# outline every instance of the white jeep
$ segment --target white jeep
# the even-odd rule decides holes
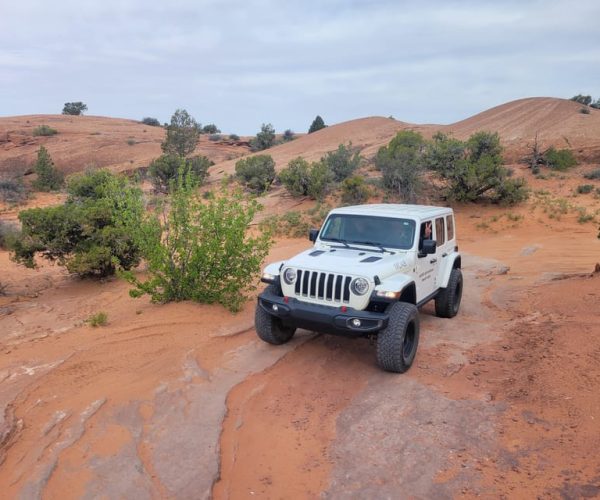
[[[410,367],[415,357],[419,338],[419,307],[434,298],[437,316],[451,318],[458,314],[462,293],[461,259],[456,242],[454,214],[451,208],[415,205],[373,204],[334,209],[328,215],[321,229],[310,230],[309,239],[315,243],[313,247],[285,261],[275,262],[266,267],[260,280],[270,284],[259,296],[255,316],[256,332],[261,339],[271,344],[283,344],[291,339],[297,328],[351,337],[376,336],[378,365],[384,370],[401,373]]]

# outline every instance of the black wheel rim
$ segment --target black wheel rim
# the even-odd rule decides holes
[[[405,333],[402,351],[404,362],[410,361],[412,356],[415,344],[415,327],[414,322],[411,321],[408,325]]]

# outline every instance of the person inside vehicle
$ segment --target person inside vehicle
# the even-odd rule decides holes
[[[421,224],[418,250],[421,251],[422,249],[424,239],[425,240],[431,240],[432,238],[432,221],[428,221]]]

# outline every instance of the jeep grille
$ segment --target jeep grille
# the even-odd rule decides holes
[[[297,279],[295,285],[295,295],[299,296],[308,297],[341,303],[350,301],[350,289],[351,277],[342,275],[315,271],[301,270],[297,270]]]

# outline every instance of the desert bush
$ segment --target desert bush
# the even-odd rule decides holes
[[[202,133],[205,134],[220,134],[221,130],[214,124],[209,124],[202,127]]]
[[[209,140],[214,142],[219,141],[220,141],[222,137],[220,134],[216,133],[215,134],[211,134],[208,138]]]
[[[101,311],[89,317],[86,321],[90,326],[94,327],[105,326],[108,322],[108,315],[105,311]]]
[[[230,134],[229,137],[230,140],[234,141],[238,141],[240,140],[240,136],[236,134]]]
[[[260,132],[257,133],[256,137],[250,140],[250,146],[252,151],[261,151],[269,148],[273,146],[275,141],[275,130],[271,124],[262,124]]]
[[[129,293],[136,298],[146,293],[156,302],[191,300],[203,303],[219,303],[233,311],[239,310],[246,299],[245,292],[255,288],[256,276],[271,244],[271,237],[267,232],[252,236],[249,227],[260,206],[255,200],[248,200],[240,192],[228,193],[223,189],[217,194],[205,200],[198,196],[193,178],[182,175],[173,191],[170,210],[159,215],[147,214],[141,223],[132,227],[131,231],[139,245],[147,264],[148,279],[143,280],[126,271],[121,274],[136,287]]]
[[[142,123],[149,126],[160,127],[161,125],[158,119],[151,117],[145,117],[141,120],[141,124]]]
[[[355,175],[344,180],[341,185],[342,198],[342,203],[352,205],[365,203],[368,199],[370,195],[370,190],[363,177]]]
[[[290,161],[287,167],[280,172],[278,176],[281,182],[292,196],[308,196],[314,199],[321,200],[326,194],[333,179],[331,172],[327,166],[323,161],[310,163],[301,157],[299,157]]]
[[[596,168],[598,169],[593,170],[590,172],[584,174],[584,178],[591,180],[595,180],[600,179],[600,168]]]
[[[41,146],[37,154],[37,159],[34,167],[34,171],[37,175],[37,179],[33,183],[34,188],[40,191],[54,191],[60,189],[64,183],[64,175],[58,170],[57,170],[47,150],[44,146]]]
[[[257,155],[239,160],[235,166],[236,177],[246,186],[255,192],[262,193],[268,190],[275,177],[275,163],[270,155]]]
[[[579,112],[582,114],[590,114],[591,112],[589,108],[585,107],[581,108],[580,108]]]
[[[286,129],[283,134],[282,139],[284,142],[288,142],[294,140],[295,138],[295,133],[290,129]]]
[[[309,134],[317,131],[327,127],[327,125],[325,125],[324,121],[321,116],[317,115],[311,124],[308,131]]]
[[[79,102],[69,102],[65,103],[62,112],[63,115],[72,115],[76,116],[81,115],[88,109],[86,104],[82,102],[78,101]]]
[[[208,170],[214,163],[204,156],[195,156],[187,158],[183,158],[177,155],[169,154],[164,154],[152,161],[148,170],[148,174],[157,192],[168,193],[173,182],[177,180],[180,171],[182,166],[185,173],[189,172],[196,177],[199,184],[203,184],[208,176]]]
[[[590,106],[591,107],[595,109],[600,109],[600,99],[599,97],[596,101],[591,103]]]
[[[128,138],[127,141],[126,141],[129,146],[132,146],[136,144],[136,140],[133,138]]]
[[[171,155],[187,156],[195,150],[201,131],[199,125],[193,117],[189,115],[187,111],[179,108],[172,116],[170,124],[166,126],[166,137],[161,146],[163,153]]]
[[[438,132],[433,136],[432,140],[427,143],[424,155],[425,167],[438,173],[443,176],[448,175],[453,169],[455,164],[465,156],[465,143],[440,132]]]
[[[67,188],[69,195],[66,202],[62,205],[44,208],[37,208],[21,211],[18,216],[22,226],[22,233],[13,245],[13,259],[28,267],[35,267],[34,259],[37,254],[66,267],[69,272],[84,277],[90,276],[103,277],[114,273],[117,265],[127,269],[139,263],[139,250],[135,245],[129,232],[119,221],[125,216],[139,219],[143,211],[142,195],[140,190],[131,186],[124,178],[119,178],[103,170],[95,170],[76,175],[69,179]]]
[[[592,97],[589,95],[583,95],[579,94],[571,98],[572,101],[585,105],[590,105],[592,101]]]
[[[18,226],[12,223],[0,220],[0,248],[6,250],[12,249],[16,240],[19,237],[20,233]]]
[[[579,185],[576,190],[577,193],[580,194],[586,194],[590,193],[594,190],[594,186],[590,184],[586,184],[582,185]]]
[[[544,156],[544,160],[548,167],[554,170],[563,171],[567,170],[575,166],[577,162],[571,150],[567,149],[560,149],[558,150],[551,146],[546,152]]]
[[[27,199],[28,194],[21,178],[11,178],[3,176],[0,176],[0,201],[11,204],[21,203]]]
[[[33,130],[33,136],[52,136],[57,134],[58,132],[57,130],[47,125],[40,125]]]
[[[416,201],[417,195],[421,188],[423,169],[425,143],[420,133],[412,131],[400,131],[388,145],[379,149],[375,159],[375,165],[382,173],[382,182],[386,189],[398,193],[403,200],[410,202]]]
[[[347,146],[343,144],[339,144],[337,150],[329,152],[322,158],[322,160],[332,172],[333,178],[336,182],[340,182],[353,174],[355,170],[359,167],[362,159],[359,153],[353,150],[351,141]]]

